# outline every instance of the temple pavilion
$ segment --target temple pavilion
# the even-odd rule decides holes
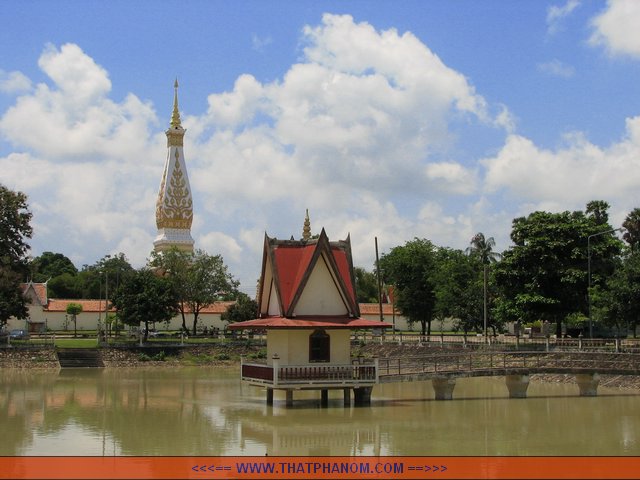
[[[266,387],[268,405],[273,403],[273,390],[285,390],[287,406],[292,404],[294,390],[320,390],[322,406],[328,403],[328,390],[339,389],[344,390],[344,404],[350,406],[352,389],[356,404],[369,404],[371,391],[379,378],[376,359],[366,363],[351,360],[351,331],[357,329],[389,328],[390,324],[360,318],[351,251],[350,236],[345,240],[330,242],[323,228],[318,238],[311,238],[308,211],[301,240],[279,240],[265,235],[261,274],[258,290],[258,318],[229,325],[230,329],[239,330],[245,329],[267,331],[267,361],[263,364],[242,362],[241,380],[252,385]]]

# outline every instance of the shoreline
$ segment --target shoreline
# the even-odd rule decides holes
[[[239,364],[241,355],[247,358],[264,358],[266,350],[263,346],[243,345],[200,345],[187,348],[165,347],[161,346],[128,348],[105,347],[101,349],[101,355],[105,368],[113,369],[124,368],[142,368],[146,367],[161,368],[204,366],[233,366]],[[55,349],[49,348],[0,348],[0,369],[23,370],[60,370]],[[370,344],[354,348],[352,356],[387,356],[418,355],[424,352],[424,347],[408,346]],[[640,390],[640,376],[600,374],[600,387],[628,390]],[[574,376],[569,374],[531,374],[531,380],[547,383],[576,384]]]

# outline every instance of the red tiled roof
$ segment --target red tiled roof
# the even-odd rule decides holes
[[[46,305],[47,301],[47,283],[37,283],[29,282],[27,283],[21,283],[22,294],[25,295],[28,291],[31,287],[37,297],[37,298],[41,305]]]
[[[50,312],[66,312],[66,308],[69,303],[76,303],[82,305],[83,309],[83,312],[94,312],[105,311],[105,300],[87,299],[50,299],[48,306],[43,310]],[[225,301],[223,302],[216,302],[210,305],[203,307],[200,312],[202,314],[221,314],[226,311],[229,306],[235,303],[235,301]],[[116,312],[116,308],[110,308],[110,312]]]
[[[379,315],[380,311],[379,303],[359,303],[361,315]],[[393,304],[387,303],[382,304],[383,315],[393,315]]]
[[[368,328],[390,328],[393,326],[388,323],[357,318],[333,317],[322,317],[324,316],[289,318],[277,316],[275,317],[269,317],[234,323],[228,325],[228,329],[289,329],[312,328],[338,328],[345,329]]]
[[[292,300],[299,287],[313,255],[316,245],[314,244],[306,246],[286,245],[278,245],[273,249],[279,281],[279,289],[283,304],[283,309],[285,312],[289,309]]]

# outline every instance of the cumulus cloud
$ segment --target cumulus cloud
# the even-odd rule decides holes
[[[633,0],[608,0],[606,9],[599,15],[593,19],[592,24],[594,30],[590,39],[590,44],[602,46],[612,55],[627,55],[636,58],[640,58],[640,38],[638,35],[638,27],[640,24],[640,2]]]
[[[606,149],[589,142],[580,132],[565,136],[565,145],[555,150],[539,148],[529,139],[519,135],[510,135],[504,146],[496,156],[481,161],[486,168],[485,186],[488,192],[504,190],[524,202],[529,201],[539,205],[552,200],[554,205],[562,204],[566,207],[581,208],[588,200],[601,199],[613,201],[628,208],[636,195],[637,187],[640,183],[640,117],[634,117],[626,120],[626,136]]]
[[[551,35],[555,34],[561,29],[562,21],[572,13],[576,8],[580,6],[580,0],[568,0],[565,4],[560,6],[556,5],[550,6],[547,10],[547,16],[546,20],[547,26],[547,33]]]
[[[186,129],[185,152],[196,212],[193,231],[197,247],[223,255],[235,275],[252,289],[258,272],[264,231],[281,239],[300,234],[305,208],[310,208],[314,228],[326,227],[331,239],[352,235],[356,264],[370,266],[373,262],[372,236],[379,235],[387,249],[419,235],[464,249],[474,229],[474,218],[462,209],[454,214],[443,211],[438,197],[477,194],[479,181],[477,167],[455,159],[453,126],[472,123],[481,128],[512,132],[515,122],[506,105],[490,106],[463,74],[449,67],[413,34],[392,29],[379,31],[366,22],[357,23],[349,15],[324,15],[319,25],[304,27],[302,57],[277,80],[263,84],[250,74],[239,75],[231,91],[212,93],[207,99],[208,110],[200,116],[181,112]],[[37,235],[43,235],[46,248],[89,263],[120,248],[139,265],[151,251],[155,228],[152,214],[166,152],[164,135],[153,106],[131,93],[122,101],[112,100],[109,72],[77,45],[46,46],[38,62],[48,81],[32,85],[27,78],[14,103],[0,118],[0,134],[14,146],[14,152],[0,159],[0,181],[28,192],[36,208]]]
[[[10,72],[6,72],[0,69],[0,92],[11,94],[22,93],[30,90],[32,86],[30,79],[20,72],[16,71]]]

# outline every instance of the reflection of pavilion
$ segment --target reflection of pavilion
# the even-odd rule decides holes
[[[272,456],[289,456],[293,455],[310,456],[334,456],[381,455],[381,426],[372,419],[372,411],[368,409],[339,409],[323,410],[320,416],[315,408],[307,409],[292,409],[280,410],[291,414],[278,415],[272,407],[268,407],[263,416],[256,416],[254,411],[244,413],[243,409],[225,412],[226,416],[238,422],[240,427],[240,435],[244,441],[251,441],[265,447],[265,454]],[[337,414],[328,414],[333,411]]]
[[[366,364],[352,363],[350,355],[350,338],[352,329],[388,328],[392,325],[376,321],[361,319],[356,294],[350,239],[331,243],[323,229],[317,239],[311,239],[309,221],[307,214],[302,240],[279,240],[265,236],[262,270],[258,291],[259,319],[228,325],[230,329],[267,330],[267,364],[242,364],[242,380],[250,384],[267,387],[267,403],[273,403],[273,390],[278,389],[286,391],[288,405],[292,404],[294,390],[321,390],[322,405],[327,405],[329,389],[341,389],[344,393],[344,405],[350,405],[350,389],[354,390],[355,404],[369,404],[372,387],[378,382],[377,365],[373,362]]]

